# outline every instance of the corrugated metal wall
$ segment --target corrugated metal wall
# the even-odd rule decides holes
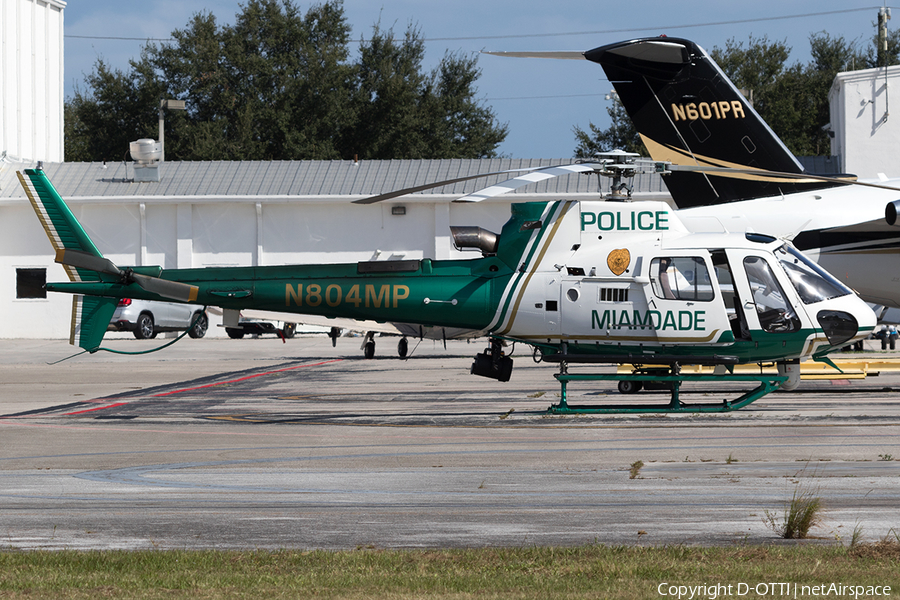
[[[63,93],[64,73],[63,50],[63,14],[66,3],[54,0],[0,0],[0,100],[0,155],[32,160],[63,161]]]

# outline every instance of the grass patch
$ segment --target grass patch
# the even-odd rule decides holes
[[[811,528],[820,524],[822,519],[823,502],[818,495],[818,489],[812,489],[801,486],[796,486],[791,499],[786,508],[781,522],[779,522],[777,516],[767,510],[765,520],[766,524],[781,537],[787,539],[806,539]]]
[[[641,469],[644,465],[643,461],[639,460],[634,462],[630,466],[630,473],[629,478],[634,480],[638,476]]]
[[[629,599],[658,597],[657,588],[661,583],[684,584],[705,580],[723,584],[776,581],[815,585],[820,581],[810,573],[828,573],[828,579],[855,585],[889,585],[900,590],[900,542],[883,541],[872,545],[861,544],[853,547],[809,545],[773,546],[739,546],[723,548],[683,547],[604,547],[431,550],[281,551],[124,551],[0,552],[0,597],[7,599],[157,598],[203,600],[209,598],[322,598],[461,599],[590,598]]]

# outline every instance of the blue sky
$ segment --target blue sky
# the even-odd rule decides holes
[[[505,50],[510,51],[585,50],[625,39],[663,34],[691,39],[708,50],[724,46],[729,38],[744,42],[752,35],[786,42],[792,51],[789,63],[809,60],[809,34],[823,31],[866,46],[873,33],[879,5],[841,0],[819,0],[813,3],[758,0],[751,2],[692,1],[621,1],[559,2],[528,0],[344,0],[344,9],[356,40],[367,35],[376,22],[401,34],[410,22],[418,25],[426,41],[426,68],[431,69],[447,51]],[[500,122],[509,125],[509,135],[499,149],[502,155],[517,158],[570,158],[576,145],[572,129],[576,124],[586,130],[590,121],[604,128],[608,125],[605,96],[611,88],[600,67],[585,61],[560,61],[502,58],[484,55],[478,59],[483,74],[477,83],[480,97],[493,108]],[[215,14],[219,23],[232,23],[242,4],[237,0],[146,0],[140,2],[101,0],[69,0],[65,12],[65,93],[68,98],[78,86],[84,91],[84,79],[99,57],[115,68],[128,69],[128,59],[138,56],[146,38],[166,38],[175,29],[184,27],[195,13],[206,10]],[[900,14],[897,10],[890,27],[900,26]],[[296,2],[304,12],[311,2]]]

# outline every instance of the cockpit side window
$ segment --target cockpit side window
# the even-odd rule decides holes
[[[766,331],[771,333],[796,332],[800,327],[800,321],[787,299],[770,266],[762,257],[754,256],[744,258],[744,267],[761,327]]]
[[[689,301],[712,301],[715,297],[709,271],[703,258],[697,257],[664,257],[652,259],[650,266],[650,273],[651,285],[654,293],[658,298]]]
[[[780,247],[775,253],[781,265],[804,304],[810,304],[850,294],[851,290],[802,254],[794,248],[786,244]]]

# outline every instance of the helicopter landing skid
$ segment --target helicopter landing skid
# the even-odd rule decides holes
[[[709,413],[728,412],[740,409],[759,399],[778,388],[787,378],[787,376],[734,374],[723,375],[675,374],[668,370],[657,370],[638,371],[634,374],[608,374],[590,373],[572,374],[564,372],[554,375],[561,384],[561,397],[560,402],[549,407],[548,412],[552,414],[613,414],[636,413]],[[658,389],[671,389],[671,398],[668,405],[629,404],[607,405],[580,405],[570,406],[567,402],[567,384],[572,381],[615,381],[626,382],[639,386],[650,383]],[[757,387],[743,394],[734,400],[724,400],[718,403],[709,403],[687,404],[681,402],[679,395],[680,385],[685,382],[703,382],[710,383],[745,382],[759,382]]]

